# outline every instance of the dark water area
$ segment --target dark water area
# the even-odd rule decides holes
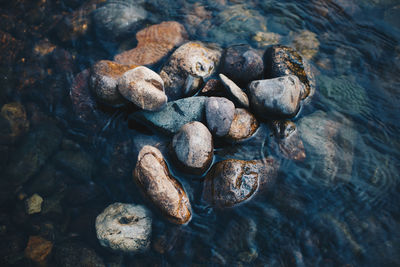
[[[400,2],[393,0],[289,0],[243,1],[239,0],[197,1],[128,0],[114,1],[116,17],[121,22],[116,26],[103,17],[96,19],[96,13],[107,2],[99,0],[79,1],[50,1],[0,0],[0,172],[0,266],[32,266],[39,265],[60,266],[400,266],[400,112]],[[177,21],[184,25],[190,40],[216,43],[223,48],[235,44],[248,44],[262,52],[270,45],[281,44],[296,48],[310,63],[317,82],[315,95],[293,120],[302,131],[304,143],[321,144],[315,152],[306,144],[307,157],[303,162],[286,159],[274,151],[272,133],[263,122],[253,138],[236,144],[215,141],[215,162],[231,158],[251,160],[271,155],[279,160],[280,166],[276,183],[270,191],[260,193],[236,207],[221,210],[211,207],[201,199],[204,177],[184,174],[175,167],[167,152],[165,157],[172,174],[183,184],[192,205],[193,217],[187,225],[177,226],[166,221],[142,195],[132,178],[139,148],[145,144],[157,145],[163,153],[167,150],[171,138],[128,118],[137,108],[132,105],[113,108],[97,103],[90,119],[82,120],[74,109],[70,94],[70,88],[76,76],[99,60],[108,59],[137,45],[135,33],[143,28],[164,21]],[[142,204],[152,211],[153,225],[150,249],[144,253],[133,255],[113,252],[101,246],[96,236],[95,217],[113,202]],[[26,203],[35,193],[42,198],[41,211],[30,213]],[[324,135],[317,130],[328,122],[339,123],[335,138]],[[27,247],[36,247],[46,261],[34,261]],[[168,57],[149,67],[158,73]],[[131,24],[125,23],[132,17],[139,18]]]

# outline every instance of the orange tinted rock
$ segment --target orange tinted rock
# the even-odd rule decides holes
[[[16,59],[17,55],[22,51],[23,47],[23,43],[20,41],[15,39],[13,36],[6,32],[4,32],[0,30],[0,46],[1,56],[0,54],[1,65],[5,65],[13,63]]]
[[[13,141],[20,136],[24,134],[28,131],[29,127],[29,122],[27,119],[27,117],[25,109],[20,103],[14,102],[13,103],[9,103],[4,105],[1,109],[1,116],[7,120],[9,124],[11,132],[6,136],[2,136],[0,137],[5,138],[9,140],[9,141]]]
[[[258,121],[256,120],[255,116],[245,109],[237,108],[235,110],[235,114],[229,130],[228,137],[233,140],[237,141],[248,138],[249,137],[254,134],[254,133],[257,129],[259,125]]]
[[[139,153],[138,160],[133,175],[134,179],[136,183],[150,200],[166,217],[170,221],[177,224],[186,224],[191,218],[191,206],[188,198],[181,184],[174,178],[170,175],[168,168],[160,151],[154,147],[145,145]]]
[[[138,44],[136,48],[123,52],[115,56],[114,60],[119,63],[124,64],[149,65],[157,62],[165,56],[175,47],[186,41],[188,37],[185,28],[180,23],[173,21],[162,22],[162,23],[150,26],[140,31],[136,35],[136,37]]]
[[[29,239],[27,246],[25,250],[25,256],[29,259],[41,265],[43,265],[46,261],[52,250],[53,246],[52,242],[49,241],[39,236],[31,236]]]

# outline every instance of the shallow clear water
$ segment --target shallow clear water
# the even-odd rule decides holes
[[[156,1],[138,1],[147,12],[147,19],[129,32],[114,39],[95,25],[92,20],[93,4],[100,1],[18,1],[0,1],[1,60],[0,105],[18,101],[25,107],[30,124],[29,131],[15,141],[1,140],[0,265],[33,265],[23,255],[29,236],[40,235],[55,244],[48,265],[60,266],[63,256],[59,249],[71,240],[83,247],[92,249],[105,263],[114,266],[184,266],[199,265],[302,266],[398,266],[400,262],[399,152],[400,116],[398,110],[400,99],[400,3],[394,0],[252,1]],[[106,118],[100,125],[79,122],[72,108],[69,91],[73,77],[100,59],[112,59],[116,53],[136,46],[134,33],[144,26],[174,19],[185,25],[191,39],[217,43],[224,47],[232,44],[247,43],[259,49],[266,49],[254,36],[259,32],[272,32],[280,35],[280,43],[302,49],[304,42],[295,41],[298,34],[305,30],[313,32],[306,40],[312,43],[302,53],[309,56],[317,81],[317,92],[310,104],[305,105],[294,121],[298,122],[319,110],[351,122],[342,128],[343,136],[331,144],[339,157],[334,159],[328,176],[324,171],[323,148],[300,163],[282,159],[277,183],[270,192],[260,194],[240,206],[222,211],[213,209],[201,201],[202,178],[184,175],[169,164],[172,172],[184,185],[193,206],[193,218],[189,224],[179,227],[170,225],[154,211],[152,246],[148,253],[137,255],[117,255],[101,247],[95,236],[94,219],[106,206],[114,202],[137,203],[152,207],[142,198],[131,177],[137,145],[144,143],[166,144],[168,139],[126,119],[135,108],[129,107],[120,110],[99,106],[99,116]],[[38,159],[20,151],[28,136],[43,123],[61,128],[59,144],[25,183],[15,186],[8,176],[10,165],[24,157],[28,161]],[[254,159],[273,152],[269,145],[271,138],[268,129],[260,129],[256,137],[241,145],[216,144],[216,160],[227,158]],[[31,215],[25,214],[24,199],[37,192],[44,198],[42,213]],[[37,138],[30,146],[43,150],[36,142]],[[122,5],[133,1],[114,1]],[[43,52],[44,42],[50,50]],[[157,71],[163,62],[153,67]],[[79,257],[72,252],[69,257]]]

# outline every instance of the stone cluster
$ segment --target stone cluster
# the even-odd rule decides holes
[[[280,163],[274,156],[266,155],[256,160],[230,158],[214,163],[215,144],[235,144],[244,145],[248,142],[260,142],[260,137],[255,134],[266,121],[274,137],[270,142],[278,156],[292,160],[304,160],[306,155],[301,136],[304,126],[299,132],[291,120],[297,116],[300,109],[312,95],[315,88],[313,78],[301,56],[292,48],[274,44],[264,52],[247,45],[233,45],[223,49],[216,45],[187,40],[185,28],[177,22],[164,22],[144,29],[135,34],[138,42],[136,48],[115,55],[114,61],[102,60],[94,64],[89,72],[83,73],[71,89],[71,96],[79,116],[90,118],[95,112],[97,103],[118,107],[133,103],[138,109],[127,116],[129,120],[166,135],[171,143],[159,146],[145,138],[136,141],[137,154],[136,165],[133,171],[133,180],[152,207],[170,222],[179,225],[189,223],[192,217],[191,195],[175,175],[176,171],[170,171],[171,167],[194,177],[203,178],[202,201],[217,209],[231,208],[252,198],[258,193],[272,188],[278,175]],[[151,230],[151,214],[144,206],[116,203],[107,207],[96,219],[97,238],[103,246],[123,252],[143,252],[149,247]],[[171,54],[159,67],[155,67],[167,54]],[[102,17],[101,9],[96,16]],[[85,89],[85,85],[90,87],[90,92]],[[85,96],[83,102],[78,96]]]

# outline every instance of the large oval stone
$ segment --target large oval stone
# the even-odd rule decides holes
[[[186,224],[191,218],[191,206],[188,198],[181,184],[170,174],[167,166],[161,153],[157,148],[150,146],[144,146],[139,153],[138,160],[135,168],[133,174],[134,179],[136,183],[157,209],[170,221],[177,224]]]
[[[233,103],[229,100],[225,98],[221,97],[209,97],[206,102],[206,106],[205,107],[207,124],[210,131],[214,134],[219,137],[224,136],[228,133],[235,114],[235,107]]]
[[[206,170],[211,164],[213,156],[213,142],[211,134],[205,125],[198,121],[194,121],[184,125],[177,134],[175,134],[172,140],[172,152],[173,156],[177,161],[179,166],[184,170],[196,174],[200,174]]]

